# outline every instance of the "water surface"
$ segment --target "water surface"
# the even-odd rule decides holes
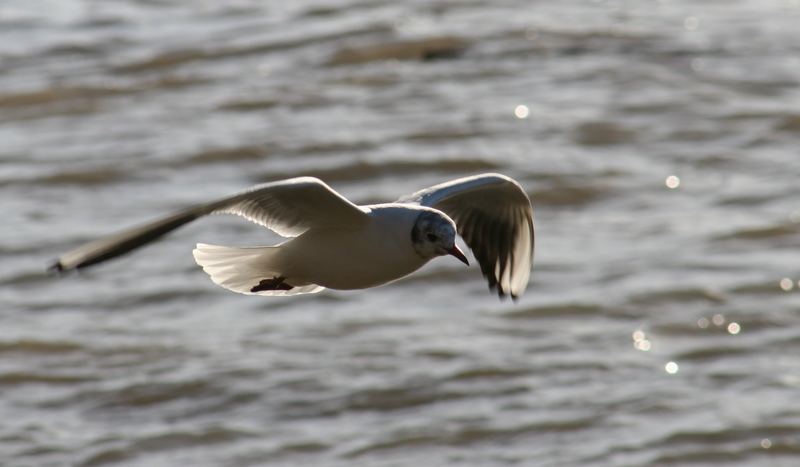
[[[800,87],[800,4],[795,1],[396,2],[320,1],[271,2],[39,1],[10,0],[0,5],[0,190],[5,216],[0,237],[0,460],[12,466],[253,466],[260,465],[381,466],[642,466],[646,465],[793,466],[800,454],[800,252]],[[235,218],[207,218],[132,256],[59,280],[42,274],[45,264],[60,253],[101,234],[265,181],[314,174],[357,202],[385,201],[449,178],[488,171],[502,172],[519,180],[534,201],[537,230],[536,264],[528,292],[518,303],[502,302],[488,292],[477,268],[442,258],[408,279],[373,290],[278,299],[233,295],[211,283],[190,257],[196,241],[237,245],[271,244],[277,237]]]

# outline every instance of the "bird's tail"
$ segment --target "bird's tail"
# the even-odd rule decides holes
[[[267,247],[251,247],[245,248],[214,245],[199,243],[193,251],[195,260],[211,278],[213,282],[225,288],[239,293],[265,295],[271,296],[280,295],[290,295],[319,292],[323,287],[313,284],[294,285],[286,282],[275,262],[275,257],[281,246]]]

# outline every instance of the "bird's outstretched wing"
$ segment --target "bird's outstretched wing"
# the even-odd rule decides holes
[[[300,177],[260,185],[237,195],[195,206],[140,226],[134,227],[83,245],[59,257],[51,267],[52,270],[63,271],[86,267],[116,257],[153,241],[187,223],[209,214],[222,213],[238,215],[268,228],[285,237],[297,236],[311,228],[319,228],[343,226],[355,226],[370,219],[366,211],[347,200],[319,179],[311,177]]]
[[[498,174],[482,174],[450,181],[427,188],[400,199],[399,202],[414,203],[443,211],[455,221],[459,233],[473,252],[481,267],[483,275],[487,278],[490,289],[495,290],[502,297],[509,293],[515,299],[526,290],[533,259],[534,241],[533,213],[530,200],[520,185],[509,177]]]

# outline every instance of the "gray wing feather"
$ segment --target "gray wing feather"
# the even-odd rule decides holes
[[[319,179],[311,177],[301,177],[260,185],[240,194],[192,207],[146,224],[125,230],[83,245],[60,256],[49,269],[60,271],[82,268],[114,258],[149,243],[178,228],[200,217],[216,213],[237,215],[268,228],[283,236],[298,236],[310,228],[355,225],[368,219],[366,211],[344,198]]]
[[[367,219],[366,211],[352,203],[319,179],[312,177],[299,177],[297,178],[257,186],[241,194],[205,205],[208,213],[231,214],[242,216],[248,220],[268,228],[285,237],[295,237],[312,227],[333,227],[341,225],[351,225]]]
[[[441,210],[455,221],[459,233],[473,252],[490,287],[502,297],[509,293],[513,298],[519,297],[526,289],[533,260],[534,246],[533,212],[529,198],[520,185],[509,177],[499,174],[483,174],[447,182],[424,189],[399,200],[399,202],[413,203]]]

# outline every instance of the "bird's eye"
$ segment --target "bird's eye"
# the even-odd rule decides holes
[[[436,235],[432,233],[428,233],[427,236],[428,241],[433,242],[434,242],[437,240],[437,236]]]

